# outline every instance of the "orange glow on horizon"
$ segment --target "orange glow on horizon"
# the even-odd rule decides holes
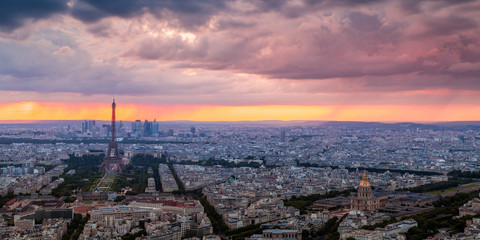
[[[245,106],[225,106],[191,105],[170,106],[160,105],[150,105],[123,103],[117,103],[117,120],[132,121],[138,119],[142,120],[146,119],[151,120],[156,119],[160,121],[188,120],[195,121],[248,121],[279,120],[288,121],[295,120],[360,121],[396,122],[407,121],[421,122],[444,121],[480,121],[480,106],[476,105],[368,105],[313,106],[277,105]],[[91,119],[108,121],[111,117],[111,105],[104,103],[60,103],[38,102],[18,102],[12,103],[0,104],[0,121],[32,120],[76,120]]]

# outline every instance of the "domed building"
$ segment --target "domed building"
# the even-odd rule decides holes
[[[367,176],[365,170],[364,172],[363,179],[360,183],[356,195],[355,193],[351,195],[351,209],[354,210],[371,211],[375,211],[379,206],[379,200],[374,196],[372,191],[370,182],[367,180]]]

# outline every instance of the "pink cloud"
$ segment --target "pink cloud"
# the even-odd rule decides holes
[[[75,101],[67,98],[67,94],[77,94],[79,101],[88,101],[92,98],[100,99],[115,94],[128,98],[130,102],[177,104],[224,104],[228,105],[309,104],[416,104],[422,101],[432,104],[464,104],[479,100],[478,94],[465,94],[464,90],[479,91],[480,58],[479,1],[355,1],[351,0],[335,1],[255,1],[193,1],[183,6],[179,1],[120,1],[96,1],[78,0],[69,7],[46,11],[43,15],[15,19],[19,21],[0,34],[0,60],[6,64],[0,65],[0,81],[4,91],[25,92],[17,98],[31,98],[35,101],[54,93],[64,96],[55,100]],[[437,89],[448,89],[448,94],[434,94]],[[8,101],[7,97],[0,97],[0,101]],[[29,20],[35,24],[25,26]]]

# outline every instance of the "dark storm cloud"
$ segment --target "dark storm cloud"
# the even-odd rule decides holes
[[[479,28],[477,22],[473,19],[455,16],[449,16],[442,18],[430,18],[425,21],[425,25],[428,29],[422,34],[428,37],[435,36],[441,36],[450,35],[466,30]]]
[[[375,77],[363,82],[362,88],[366,90],[379,91],[409,91],[421,89],[440,89],[463,90],[467,89],[470,90],[480,90],[480,84],[477,79],[471,77],[459,79],[452,81],[451,78],[447,78],[443,76],[440,76],[434,80],[420,76],[414,77],[397,79],[399,78],[391,78]]]
[[[352,6],[369,4],[377,2],[386,2],[386,0],[304,0],[305,3],[310,6],[320,5],[327,6]]]
[[[286,0],[255,0],[251,2],[256,5],[259,10],[266,11],[277,10],[282,8],[287,2]]]
[[[304,79],[319,79],[342,78],[353,78],[367,76],[389,76],[399,74],[412,73],[410,72],[420,71],[424,69],[419,61],[413,63],[399,64],[393,64],[389,63],[383,64],[378,64],[373,67],[368,64],[345,59],[342,64],[329,64],[325,62],[323,66],[319,66],[313,65],[309,66],[305,65],[298,66],[292,65],[287,65],[267,71],[260,72],[273,78],[280,78],[295,79],[299,80]]]
[[[401,24],[395,23],[386,24],[382,22],[378,16],[374,14],[369,14],[357,11],[347,14],[346,18],[350,22],[343,27],[343,34],[348,41],[349,45],[370,55],[377,54],[382,50],[382,46],[386,44],[397,45],[403,38],[402,28]]]
[[[82,20],[83,22],[90,23],[96,22],[103,18],[110,16],[106,13],[105,13],[91,5],[90,4],[80,1],[75,4],[71,14],[76,18]]]
[[[460,35],[458,41],[452,41],[444,43],[440,48],[441,51],[451,53],[458,55],[462,62],[480,62],[480,40],[476,39],[477,38],[468,37]]]
[[[70,14],[74,17],[86,23],[94,23],[104,18],[113,16],[125,18],[131,18],[148,12],[153,14],[159,18],[173,17],[177,19],[183,28],[190,28],[202,25],[209,20],[211,16],[221,10],[226,8],[226,1],[220,0],[204,0],[200,1],[194,0],[103,0],[82,0],[74,1],[72,9],[67,5],[68,1],[64,0],[2,0],[0,3],[0,30],[4,32],[9,32],[23,26],[27,20],[37,20],[47,18],[53,14],[60,13]],[[165,15],[164,10],[168,10],[172,13]]]
[[[95,36],[102,37],[110,37],[111,35],[111,24],[108,22],[102,22],[88,27],[87,30],[90,33],[94,34]]]
[[[47,18],[54,14],[59,13],[63,13],[68,10],[67,1],[63,0],[2,0],[0,3],[0,30],[5,32],[9,32],[24,25],[27,20],[37,20]]]
[[[231,29],[248,28],[253,27],[257,25],[258,24],[252,21],[246,21],[234,20],[230,19],[228,20],[222,19],[218,21],[218,29]]]
[[[159,1],[151,0],[140,0],[136,1],[128,0],[104,0],[100,1],[96,0],[80,0],[73,6],[72,15],[76,18],[86,22],[95,22],[103,18],[113,16],[125,18],[129,18],[149,12],[160,18],[165,17],[163,10],[169,10],[179,21],[183,27],[190,28],[204,24],[210,17],[212,15],[225,8],[225,1],[221,0],[204,0],[200,1],[194,0],[163,0]],[[167,17],[171,17],[169,14]]]
[[[107,93],[109,94],[122,93],[139,94],[149,92],[148,88],[144,88],[138,85],[133,86],[128,83],[136,77],[129,72],[122,68],[106,66],[92,66],[89,58],[86,54],[79,53],[73,56],[52,55],[50,53],[53,49],[42,48],[40,44],[31,44],[28,46],[18,45],[14,43],[0,42],[0,70],[0,80],[2,90],[15,90],[45,92],[77,92],[85,94]]]
[[[353,12],[348,15],[351,22],[352,29],[353,28],[362,31],[369,32],[376,31],[383,25],[380,21],[377,16],[373,15],[366,14],[361,12]]]
[[[125,18],[129,18],[149,12],[153,14],[158,18],[176,18],[184,28],[191,28],[200,26],[209,20],[211,16],[217,14],[221,11],[229,11],[227,6],[229,2],[235,2],[235,0],[162,0],[158,1],[154,0],[140,0],[136,1],[126,0],[80,0],[73,6],[72,15],[76,18],[89,23],[95,22],[105,17],[114,16]],[[334,0],[306,1],[306,5],[302,7],[295,7],[287,6],[288,0],[254,0],[248,1],[257,8],[250,14],[255,14],[273,11],[280,12],[285,16],[291,18],[295,18],[319,8],[332,7],[339,6],[343,7],[348,6],[355,6],[374,3],[385,0]],[[162,10],[168,10],[171,14],[166,13]],[[315,8],[310,8],[313,6],[318,6]]]
[[[437,1],[429,0],[401,0],[403,1],[399,1],[399,3],[401,7],[406,13],[410,14],[414,14],[423,13],[422,6],[425,2],[433,2],[437,4],[436,10],[439,10],[440,8],[451,7],[449,6],[459,5],[472,2],[474,2],[477,0],[441,0]]]
[[[318,10],[322,10],[340,7],[354,7],[364,5],[369,5],[377,2],[386,1],[384,0],[302,0],[303,5],[295,4],[288,4],[293,1],[285,0],[252,0],[249,2],[256,6],[255,10],[249,13],[254,14],[269,12],[276,12],[281,13],[284,17],[291,18],[297,18],[309,13],[311,13]]]

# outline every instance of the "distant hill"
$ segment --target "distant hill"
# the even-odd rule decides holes
[[[189,121],[158,121],[161,126],[175,127],[198,126],[236,126],[269,127],[280,127],[303,126],[324,126],[341,127],[353,129],[408,129],[437,130],[465,130],[480,129],[480,121],[439,122],[420,123],[408,122],[387,123],[377,122],[336,121],[304,121],[300,120],[294,121],[289,121],[270,120],[266,121],[237,121],[231,122],[225,121],[211,122]],[[19,127],[57,126],[79,125],[85,120],[42,120],[40,121],[0,121],[0,126]],[[102,121],[96,120],[98,125],[111,123],[108,121]],[[134,121],[123,121],[124,124],[129,124]]]
[[[337,122],[334,121],[330,122],[326,122],[325,125],[328,126],[334,126],[350,128],[361,129],[410,129],[433,130],[437,131],[440,130],[459,130],[476,129],[480,129],[480,121],[452,122],[445,122],[423,123],[404,122],[394,123],[366,122],[357,122],[339,121]]]

